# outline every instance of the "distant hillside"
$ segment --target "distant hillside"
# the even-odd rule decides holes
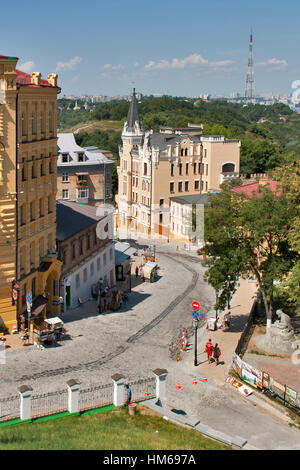
[[[139,114],[145,130],[152,129],[157,132],[160,126],[171,126],[178,127],[187,126],[188,122],[204,124],[204,134],[223,134],[229,138],[238,138],[242,140],[241,155],[241,173],[264,173],[279,165],[289,161],[298,159],[300,154],[300,115],[294,114],[287,105],[279,103],[272,106],[258,105],[252,105],[246,106],[221,100],[213,100],[209,102],[203,102],[181,98],[164,97],[160,98],[145,98],[139,105]],[[116,151],[115,139],[119,139],[119,135],[127,115],[129,105],[128,101],[117,101],[105,103],[96,103],[93,110],[82,109],[84,102],[76,101],[81,110],[66,109],[74,107],[75,101],[62,99],[58,100],[59,114],[58,122],[61,129],[79,131],[78,138],[83,131],[86,145],[97,145],[96,141],[103,140],[105,133],[100,140],[99,136],[103,133],[116,131],[113,147],[107,150]]]

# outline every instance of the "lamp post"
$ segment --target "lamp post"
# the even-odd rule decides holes
[[[194,366],[197,366],[197,332],[199,321],[197,318],[193,318],[193,325],[195,333],[195,339],[194,356]]]

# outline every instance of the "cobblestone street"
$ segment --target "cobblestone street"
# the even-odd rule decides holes
[[[225,363],[222,368],[209,367],[204,363],[203,344],[208,332],[205,330],[207,314],[214,304],[215,296],[213,289],[203,282],[204,270],[198,257],[168,252],[162,247],[157,252],[160,279],[156,282],[140,284],[134,288],[127,303],[117,312],[98,315],[95,302],[86,303],[71,313],[66,314],[63,319],[71,335],[71,339],[40,351],[29,346],[6,352],[7,364],[0,366],[2,386],[0,396],[16,393],[18,387],[25,384],[30,385],[36,393],[66,388],[66,381],[72,378],[78,379],[84,388],[90,385],[110,383],[113,373],[123,374],[129,381],[152,376],[152,371],[156,368],[166,368],[169,372],[167,380],[167,406],[199,418],[201,422],[223,432],[241,436],[254,446],[267,449],[300,449],[300,432],[290,428],[285,420],[253,405],[248,398],[243,397],[231,386],[224,383],[224,371],[231,357],[228,352],[225,357]],[[191,349],[182,355],[182,361],[176,362],[170,358],[169,345],[180,330],[192,324],[192,303],[196,299],[200,304],[200,323],[198,333],[198,360],[204,364],[196,367],[193,363],[193,337],[190,337]],[[194,376],[199,378],[205,369],[208,379],[206,383],[198,381],[197,386],[192,385]],[[253,287],[248,294],[248,304],[252,303]],[[243,295],[237,291],[239,297],[236,301],[239,306]],[[215,340],[220,335],[225,333],[215,331]],[[180,391],[175,388],[179,380],[181,387]]]

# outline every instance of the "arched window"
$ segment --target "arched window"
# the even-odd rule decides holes
[[[235,170],[235,164],[231,163],[227,163],[222,165],[222,173],[227,173],[234,172]]]
[[[181,156],[184,156],[184,149],[181,149]]]
[[[186,147],[185,152],[185,156],[189,155],[188,154],[188,149]]]
[[[144,163],[144,175],[147,175],[147,163]]]

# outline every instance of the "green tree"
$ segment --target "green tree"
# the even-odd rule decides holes
[[[205,223],[205,251],[209,257],[206,264],[209,268],[206,275],[208,280],[213,281],[220,291],[225,291],[224,297],[230,288],[226,284],[226,268],[230,273],[233,283],[240,276],[248,277],[250,275],[256,278],[264,303],[267,319],[267,332],[272,321],[276,283],[289,273],[297,261],[297,254],[292,248],[288,238],[289,225],[294,216],[296,208],[284,194],[276,194],[267,188],[262,188],[257,194],[249,199],[242,194],[237,194],[225,188],[220,194],[210,196],[211,207],[206,210]],[[218,279],[219,284],[213,280]]]

